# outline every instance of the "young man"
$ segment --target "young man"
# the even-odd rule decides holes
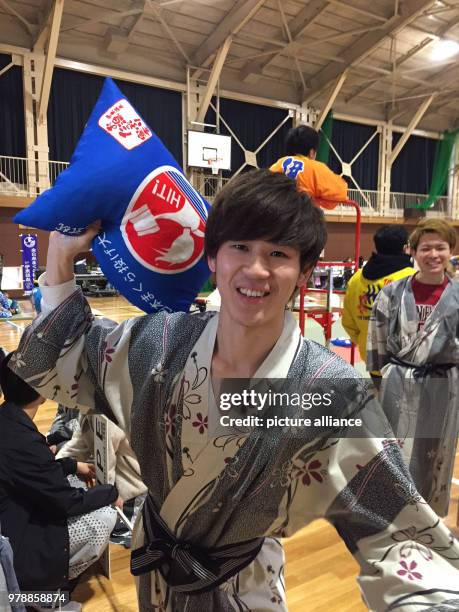
[[[368,325],[373,305],[380,290],[389,283],[414,274],[415,270],[411,265],[410,256],[405,252],[408,242],[408,233],[405,227],[398,225],[383,225],[378,229],[373,238],[376,250],[365,265],[354,274],[348,283],[343,305],[342,323],[353,343],[358,346],[361,358],[365,362]],[[373,380],[379,389],[381,376],[379,372],[371,372]]]
[[[402,452],[419,491],[441,517],[447,515],[457,442],[459,417],[459,379],[458,375],[459,355],[459,284],[452,282],[445,272],[456,243],[455,228],[441,219],[423,219],[409,238],[411,252],[419,268],[416,274],[392,283],[382,289],[374,305],[368,332],[367,366],[369,370],[382,370],[381,403],[397,437],[403,440]]]
[[[301,337],[298,325],[286,306],[296,289],[304,284],[326,241],[323,213],[285,175],[259,170],[234,178],[219,194],[210,213],[206,229],[206,253],[222,297],[220,314],[189,315],[184,313],[148,315],[119,324],[93,319],[81,291],[75,288],[72,261],[78,251],[87,249],[95,229],[76,239],[51,234],[46,275],[41,280],[45,315],[27,331],[16,354],[14,369],[44,393],[73,397],[73,401],[103,411],[127,432],[149,491],[142,516],[135,529],[131,567],[136,575],[140,609],[194,612],[232,610],[275,611],[286,610],[283,576],[284,557],[280,538],[292,534],[316,518],[325,517],[331,521],[361,565],[360,583],[367,603],[375,611],[420,601],[431,612],[436,604],[456,599],[459,562],[459,546],[427,505],[417,496],[395,442],[372,438],[344,439],[338,430],[302,427],[296,430],[289,427],[218,431],[211,423],[219,420],[217,389],[222,379],[255,379],[267,389],[283,390],[291,382],[302,393],[321,380],[336,400],[329,409],[341,416],[372,409],[377,421],[378,409],[353,369],[324,348]],[[407,573],[404,552],[413,529],[429,533],[410,558]],[[291,405],[279,411],[280,415],[292,413]]]
[[[274,172],[282,172],[291,178],[296,180],[299,189],[305,191],[316,204],[326,209],[334,209],[339,203],[347,200],[347,185],[344,179],[332,172],[324,163],[316,161],[316,155],[319,144],[319,133],[311,127],[304,125],[300,125],[288,131],[285,144],[285,151],[286,155],[271,166],[270,170]]]
[[[122,502],[115,486],[103,485],[85,490],[83,483],[74,476],[75,486],[71,486],[67,476],[77,475],[90,482],[94,477],[94,466],[68,458],[57,461],[46,443],[45,437],[38,432],[33,420],[40,406],[46,400],[7,367],[11,354],[0,363],[0,384],[6,401],[0,406],[0,521],[2,534],[8,537],[14,552],[14,562],[15,572],[21,589],[27,591],[69,589],[71,582],[99,557],[107,545],[110,533],[116,523],[116,511],[109,505],[116,502],[121,508]]]

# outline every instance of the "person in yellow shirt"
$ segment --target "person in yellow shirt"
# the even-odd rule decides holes
[[[327,165],[316,160],[316,155],[319,144],[319,133],[311,127],[304,125],[300,125],[289,130],[285,143],[286,156],[282,157],[269,168],[274,172],[282,172],[291,178],[296,179],[299,189],[307,192],[315,204],[327,209],[334,209],[339,203],[347,200],[347,185],[345,180],[330,170]]]
[[[368,326],[374,302],[380,290],[391,282],[413,274],[415,270],[411,265],[410,256],[404,250],[408,242],[408,233],[404,226],[398,225],[383,225],[378,229],[373,238],[376,250],[362,269],[358,270],[349,281],[343,304],[342,324],[354,344],[358,346],[362,360],[366,361],[366,349]],[[381,377],[379,372],[370,372],[377,389],[379,386]]]

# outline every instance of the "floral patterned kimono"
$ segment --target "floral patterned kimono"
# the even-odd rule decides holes
[[[15,356],[14,370],[44,395],[70,406],[84,405],[105,413],[126,431],[137,456],[152,508],[137,522],[133,542],[133,561],[142,550],[141,561],[154,559],[152,569],[137,578],[139,606],[142,611],[165,610],[172,612],[247,611],[264,612],[286,610],[283,576],[283,550],[279,539],[292,534],[315,519],[323,516],[334,525],[361,567],[359,582],[366,602],[372,610],[441,611],[446,603],[459,608],[459,545],[424,500],[417,494],[394,440],[342,438],[311,430],[295,436],[282,429],[260,435],[258,431],[213,435],[208,426],[214,405],[210,368],[219,316],[157,313],[117,324],[106,320],[94,320],[79,289],[26,330]],[[323,347],[301,338],[294,320],[287,314],[283,332],[256,376],[293,379],[305,387],[317,377],[326,377],[343,398],[343,410],[356,413],[372,400],[353,369]],[[239,571],[212,585],[205,571],[188,589],[174,579],[191,560],[218,550],[220,555],[236,547],[242,559],[255,540],[258,547],[256,556]],[[156,522],[173,540],[173,547],[159,538],[150,540],[148,523],[156,512]]]
[[[446,516],[448,509],[459,427],[459,283],[450,281],[422,329],[418,331],[419,320],[410,277],[390,284],[381,291],[374,305],[369,327],[367,353],[367,367],[370,371],[380,369],[383,377],[380,398],[383,408],[402,447],[402,452],[418,489],[423,496],[440,516]]]

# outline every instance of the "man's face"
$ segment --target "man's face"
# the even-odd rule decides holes
[[[215,258],[209,258],[209,266],[216,275],[217,286],[221,295],[221,311],[235,323],[249,327],[268,325],[283,320],[285,307],[295,289],[305,284],[308,275],[300,272],[299,251],[292,247],[288,247],[262,240],[250,240],[248,241],[229,241],[222,244]]]
[[[413,251],[412,254],[416,261],[422,274],[433,275],[440,274],[444,271],[451,256],[450,248],[448,243],[442,239],[440,235],[434,232],[427,232],[421,236],[416,251]]]

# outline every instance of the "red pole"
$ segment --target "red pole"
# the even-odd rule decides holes
[[[359,269],[360,248],[361,236],[361,212],[359,204],[353,200],[349,200],[341,204],[354,207],[356,214],[355,248],[354,261],[354,272]],[[299,316],[299,324],[301,332],[304,337],[305,321],[304,305],[305,297],[305,288],[300,288],[300,303],[299,307],[300,311]],[[332,314],[331,312],[326,314],[324,329],[325,335],[327,340],[331,339]],[[354,365],[355,361],[355,346],[351,345],[351,364]]]

